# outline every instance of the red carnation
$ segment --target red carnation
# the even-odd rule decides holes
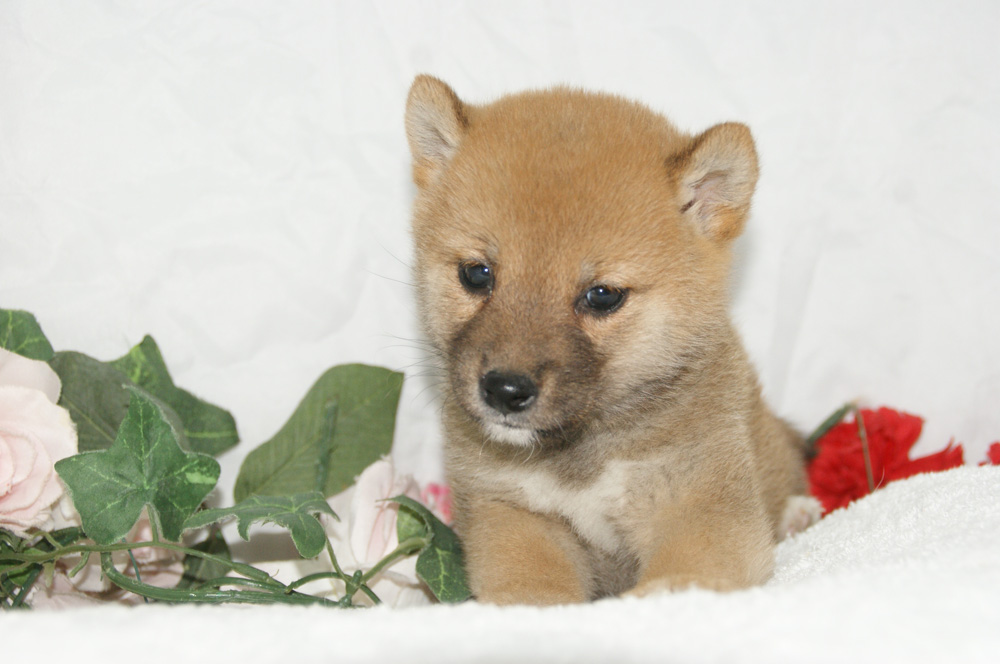
[[[992,443],[987,452],[987,460],[980,463],[979,466],[992,465],[1000,465],[1000,441]]]
[[[963,465],[963,450],[961,445],[949,445],[942,451],[915,459],[909,459],[909,452],[919,437],[922,427],[922,418],[881,407],[876,411],[864,409],[856,412],[854,421],[843,421],[831,428],[817,443],[817,454],[808,468],[812,494],[820,500],[826,513],[843,506],[890,482],[920,473],[943,470]],[[857,420],[858,412],[861,416],[868,449],[868,462]],[[990,458],[1000,457],[1000,443],[990,448]]]

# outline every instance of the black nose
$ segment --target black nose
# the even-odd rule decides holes
[[[529,408],[535,400],[538,394],[538,389],[534,382],[526,375],[494,371],[490,371],[483,376],[480,381],[480,388],[483,399],[491,408],[504,414],[521,412]]]

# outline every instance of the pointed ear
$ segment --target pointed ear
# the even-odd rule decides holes
[[[413,160],[413,177],[418,187],[425,187],[440,173],[453,156],[468,128],[467,107],[448,85],[436,78],[426,75],[418,75],[411,86],[406,107],[405,126]]]
[[[696,137],[689,148],[671,160],[671,166],[675,175],[681,212],[708,237],[719,242],[732,240],[741,233],[749,211],[751,199],[758,177],[758,163],[753,139],[748,128],[740,123],[724,123],[713,127]]]

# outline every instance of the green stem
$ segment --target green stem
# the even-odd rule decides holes
[[[13,609],[23,606],[24,600],[40,574],[42,570],[41,565],[31,572],[15,598],[13,600],[11,605]]]
[[[362,583],[360,590],[366,594],[372,601],[374,605],[378,605],[383,604],[381,600],[368,585]]]
[[[329,556],[333,568],[337,576],[346,583],[349,578],[340,567],[331,543],[327,538],[326,545],[326,550]]]
[[[341,574],[335,571],[332,572],[320,572],[307,575],[287,585],[287,590],[293,590],[314,581],[331,578],[335,579],[344,580]]]
[[[102,571],[112,583],[126,590],[144,597],[169,602],[226,603],[270,604],[277,603],[304,605],[315,604],[330,606],[338,606],[335,602],[322,598],[295,592],[289,593],[284,592],[284,586],[275,582],[277,586],[266,590],[223,590],[160,588],[136,581],[118,571],[113,564],[110,552],[101,553],[101,563]]]
[[[154,535],[154,540],[134,543],[124,542],[107,545],[81,544],[62,546],[52,538],[45,538],[54,550],[46,551],[35,549],[22,552],[4,551],[3,558],[21,563],[4,570],[8,574],[35,565],[49,563],[67,555],[82,554],[82,563],[94,553],[101,554],[101,568],[107,578],[117,586],[146,598],[170,602],[319,604],[329,606],[352,606],[352,597],[360,590],[376,604],[381,604],[380,599],[368,585],[369,581],[400,558],[420,551],[430,543],[427,537],[409,537],[364,574],[359,570],[349,576],[340,566],[331,543],[327,540],[326,547],[334,572],[320,573],[306,576],[290,585],[282,584],[265,572],[249,565],[170,542],[161,541]],[[194,589],[159,588],[142,582],[140,577],[134,579],[117,570],[112,563],[112,552],[127,551],[131,557],[132,550],[153,547],[181,553],[217,563],[245,577],[221,577],[204,582]],[[345,584],[347,594],[338,602],[294,591],[298,587],[321,578],[338,578]],[[19,606],[42,570],[39,568],[33,572],[17,597],[13,599],[15,606]],[[254,590],[221,590],[226,585],[250,587]]]
[[[265,584],[254,580],[241,577],[235,577],[225,576],[211,579],[205,581],[199,582],[195,589],[212,588],[220,589],[225,586],[242,586],[270,592],[279,590],[274,584]],[[287,593],[287,586],[282,586],[281,590]]]
[[[349,580],[346,584],[345,595],[341,600],[349,605],[353,601],[353,597],[359,589],[362,584],[362,574],[360,570],[356,570]]]
[[[338,602],[342,606],[352,606],[353,595],[359,590],[365,594],[375,605],[382,604],[381,600],[367,584],[361,581],[356,587],[353,583],[353,577],[347,575],[340,567],[330,541],[326,541],[326,547],[334,572],[324,572],[308,575],[290,584],[289,588],[299,587],[311,581],[326,578],[333,578],[341,580],[345,585],[345,596]]]
[[[139,566],[135,558],[134,554],[132,550],[128,550],[128,555],[131,562],[132,566],[135,576],[136,581],[142,582]],[[149,604],[149,598],[143,597],[145,603]],[[123,542],[125,541],[123,538]]]
[[[75,577],[89,562],[92,554],[88,552],[86,555],[82,555],[79,562],[70,571],[67,576],[71,578]]]
[[[131,551],[135,549],[154,547],[190,555],[223,565],[242,575],[264,583],[276,583],[269,574],[249,565],[232,561],[225,558],[169,542],[153,540],[149,541],[133,543],[128,542],[106,545],[81,544],[59,548],[49,552],[35,550],[18,553],[7,553],[5,557],[27,564],[48,562],[73,553],[112,553],[118,551]]]
[[[362,576],[362,582],[366,584],[388,566],[400,558],[410,555],[421,550],[430,544],[430,539],[426,537],[411,537],[399,544],[393,551],[388,554],[377,563]]]
[[[874,492],[875,486],[868,438],[866,429],[860,409],[855,409],[854,412],[858,429],[858,433],[862,446],[866,476],[869,488],[869,493]]]

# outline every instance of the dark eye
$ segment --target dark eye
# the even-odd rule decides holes
[[[459,266],[459,278],[463,286],[472,293],[482,293],[491,290],[493,285],[493,273],[489,266],[479,263],[469,263]]]
[[[626,296],[626,290],[613,288],[608,286],[598,285],[587,290],[584,294],[582,298],[581,304],[592,312],[599,314],[605,314],[613,312],[621,306],[625,300]]]

